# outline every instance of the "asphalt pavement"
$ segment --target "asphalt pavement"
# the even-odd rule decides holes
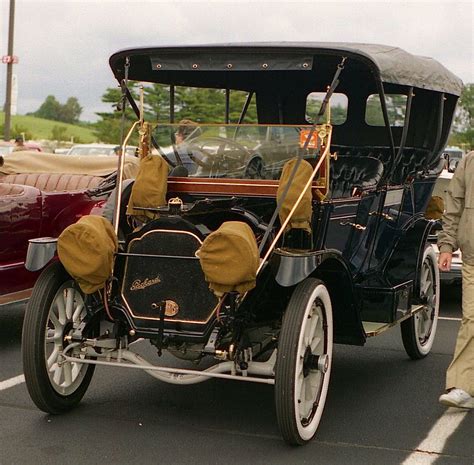
[[[220,464],[403,465],[474,465],[474,412],[446,409],[436,402],[444,387],[444,376],[453,352],[460,314],[459,289],[443,289],[440,321],[432,354],[420,361],[410,361],[404,352],[398,327],[369,340],[365,347],[336,346],[328,398],[317,436],[306,447],[288,447],[280,437],[276,421],[272,386],[221,380],[212,380],[193,386],[176,386],[163,383],[138,370],[98,367],[88,391],[79,407],[66,415],[52,416],[40,412],[31,401],[21,377],[21,332],[24,304],[0,308],[0,465],[47,464],[95,464],[99,463],[130,464]],[[155,353],[147,341],[136,344],[136,349],[152,361]]]

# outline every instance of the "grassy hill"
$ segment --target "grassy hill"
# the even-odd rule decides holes
[[[31,135],[31,139],[38,140],[50,140],[54,139],[53,134],[53,127],[59,127],[64,128],[62,139],[69,141],[73,138],[73,141],[77,143],[91,143],[97,141],[97,138],[91,129],[79,126],[44,119],[31,116],[17,115],[12,116],[11,133],[13,137],[18,132],[25,132]],[[3,127],[5,116],[3,112],[0,112],[0,125]],[[3,134],[0,134],[0,138],[3,138]]]

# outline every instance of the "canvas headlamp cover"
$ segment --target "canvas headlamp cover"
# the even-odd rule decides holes
[[[256,276],[259,263],[259,253],[253,230],[244,222],[230,221],[222,224],[220,228],[210,234],[204,241],[197,253],[206,279],[211,290],[218,296],[228,292],[235,291],[242,294],[254,288],[256,284]]]
[[[442,218],[444,211],[444,201],[442,197],[436,196],[432,196],[429,202],[425,212],[425,216],[427,219],[438,220]]]
[[[140,161],[139,171],[133,186],[126,214],[152,219],[158,215],[155,212],[137,209],[134,207],[151,208],[167,205],[166,198],[168,174],[168,165],[161,156],[153,155],[148,155]]]
[[[302,190],[312,175],[313,169],[310,163],[305,160],[301,160],[288,191],[286,196],[283,201],[279,215],[282,225],[287,218],[301,193]],[[306,190],[298,206],[290,219],[286,229],[303,229],[311,233],[312,205],[312,196],[311,185]],[[297,158],[293,158],[285,163],[283,167],[277,192],[277,197],[279,202],[286,187],[294,167],[298,160]]]
[[[57,247],[59,259],[68,273],[77,281],[82,291],[86,294],[91,294],[104,287],[106,282],[112,274],[114,256],[118,249],[118,240],[112,225],[108,220],[100,216],[88,215],[66,228],[61,234],[58,239]]]

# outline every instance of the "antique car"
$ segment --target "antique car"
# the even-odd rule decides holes
[[[103,206],[113,188],[111,182],[104,179],[116,171],[116,162],[105,162],[100,165],[83,161],[80,157],[72,157],[67,160],[60,156],[45,153],[27,152],[15,152],[0,159],[0,306],[28,298],[34,283],[39,273],[27,271],[24,266],[29,240],[41,236],[57,237],[64,228],[77,221],[81,216],[91,214],[101,214]]]
[[[77,144],[72,146],[69,150],[65,152],[66,155],[85,156],[116,156],[115,150],[118,146],[115,144]],[[125,152],[127,155],[134,156],[135,154],[136,147],[128,145]]]
[[[5,155],[7,155],[14,152],[15,146],[16,148],[15,143],[8,141],[0,141],[0,156]],[[24,145],[24,150],[31,151],[41,152],[42,150],[41,145],[35,142],[25,142]]]
[[[112,225],[106,219],[86,217],[66,229],[57,240],[59,261],[50,264],[40,253],[44,246],[36,241],[29,243],[27,268],[45,268],[36,284],[26,311],[22,340],[24,371],[29,394],[39,409],[54,414],[70,410],[83,398],[97,365],[141,369],[160,380],[174,384],[190,384],[217,378],[274,385],[276,416],[282,436],[290,445],[303,445],[314,437],[322,416],[329,385],[334,343],[362,345],[370,338],[400,323],[402,340],[409,358],[422,359],[430,352],[436,332],[439,304],[439,277],[435,255],[427,240],[434,223],[423,215],[444,162],[441,158],[463,83],[435,60],[410,54],[392,46],[340,43],[260,43],[140,48],[119,51],[110,57],[110,66],[138,119],[122,142],[124,147],[136,128],[139,133],[140,170],[134,183],[123,184],[119,170]],[[219,89],[225,96],[224,122],[199,123],[202,135],[208,133],[207,145],[188,151],[189,159],[200,167],[191,173],[180,157],[169,157],[170,133],[175,132],[176,86],[197,89]],[[143,91],[137,104],[127,86],[132,81],[170,86],[170,125],[144,120]],[[273,130],[294,134],[277,164],[269,150],[257,151],[260,139]],[[336,91],[348,97],[347,115],[341,125],[331,123],[331,98]],[[248,94],[238,121],[230,122],[229,102],[237,91]],[[306,115],[308,94],[324,91],[323,103],[309,124]],[[158,359],[152,363],[139,353],[139,337],[156,347]],[[264,168],[249,176],[246,169],[249,154],[259,152]],[[246,115],[250,102],[256,103],[258,124],[246,125]],[[239,134],[250,134],[243,149]]]

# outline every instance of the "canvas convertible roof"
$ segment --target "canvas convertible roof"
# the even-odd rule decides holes
[[[120,82],[124,77],[125,57],[130,57],[131,62],[129,79],[150,82],[167,82],[160,79],[159,72],[225,71],[309,71],[318,65],[315,56],[329,55],[334,56],[344,56],[365,62],[378,74],[382,82],[393,84],[411,86],[460,96],[463,86],[462,81],[438,62],[431,58],[413,55],[399,48],[375,44],[307,42],[276,42],[270,43],[198,45],[192,46],[171,46],[149,47],[121,50],[110,57],[110,64],[115,76]]]
[[[3,167],[0,162],[0,177],[4,175],[28,173],[46,173],[69,174],[78,174],[100,176],[106,176],[113,173],[117,170],[117,157],[113,156],[105,156],[99,157],[50,154],[41,152],[22,151],[20,152],[15,152],[3,158]],[[125,156],[124,178],[126,179],[135,177],[138,171],[139,163],[137,157]]]

